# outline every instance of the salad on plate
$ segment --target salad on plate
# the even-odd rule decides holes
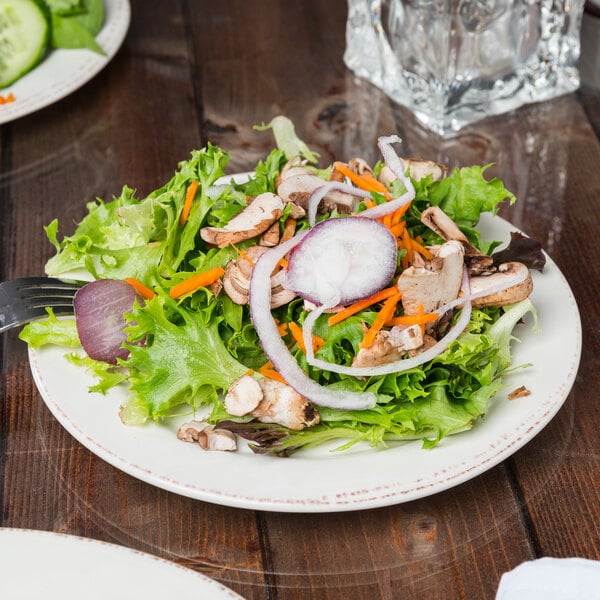
[[[46,263],[46,274],[86,280],[74,298],[75,318],[59,319],[49,310],[48,319],[27,324],[20,335],[33,349],[50,343],[72,348],[65,357],[96,376],[91,392],[104,393],[116,386],[126,386],[127,396],[119,415],[123,425],[137,426],[187,415],[176,436],[208,450],[235,450],[243,438],[255,453],[287,456],[302,449],[321,445],[343,451],[359,441],[379,448],[401,440],[420,440],[426,449],[437,445],[446,436],[475,428],[502,386],[504,374],[525,366],[511,364],[511,342],[523,315],[536,312],[529,298],[533,287],[530,269],[543,270],[544,256],[538,243],[516,232],[501,251],[500,241],[483,239],[476,226],[483,211],[495,214],[502,203],[516,200],[499,179],[484,177],[488,165],[448,169],[434,162],[399,157],[396,151],[397,136],[380,137],[381,160],[371,166],[359,157],[319,168],[319,157],[296,136],[293,124],[282,116],[259,128],[273,132],[277,146],[248,174],[225,176],[229,153],[211,144],[190,154],[167,183],[141,200],[128,185],[112,201],[95,200],[72,234],[61,237],[56,219],[45,230],[57,253]]]

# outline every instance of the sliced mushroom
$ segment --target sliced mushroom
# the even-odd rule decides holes
[[[447,170],[445,166],[432,161],[407,158],[402,159],[406,171],[407,169],[411,180],[418,181],[431,175],[433,181],[438,181],[444,178],[447,174]],[[379,176],[379,180],[386,185],[389,185],[398,178],[386,164],[381,170]]]
[[[441,209],[437,206],[431,206],[424,210],[421,217],[422,222],[443,239],[447,241],[452,240],[459,241],[463,246],[465,250],[465,261],[470,273],[476,275],[487,271],[493,267],[493,259],[489,256],[484,254],[474,246],[471,243],[453,220]]]
[[[177,432],[178,439],[187,442],[197,443],[202,449],[207,450],[233,451],[237,449],[237,445],[235,437],[230,431],[216,428],[212,425],[206,422],[200,421],[192,421],[182,425]]]
[[[311,194],[317,189],[326,183],[323,179],[308,169],[303,167],[290,167],[279,180],[277,187],[277,193],[284,201],[293,203],[306,211]],[[319,208],[321,212],[336,209],[340,212],[346,213],[351,211],[356,202],[356,197],[348,193],[336,190],[332,190],[326,194]],[[329,181],[344,181],[339,179],[332,169],[332,176]]]
[[[222,228],[212,227],[205,227],[200,230],[201,236],[204,241],[222,248],[230,244],[239,242],[259,235],[265,231],[283,215],[284,203],[280,197],[270,192],[266,192],[259,195],[234,217]]]
[[[405,354],[422,346],[423,342],[423,337],[420,325],[413,325],[405,328],[395,327],[388,331],[383,330],[378,332],[372,345],[367,348],[361,348],[353,360],[352,367],[371,367],[389,363],[400,359]]]
[[[473,300],[473,306],[478,308],[485,307],[493,307],[510,305],[525,299],[530,295],[533,290],[533,282],[530,271],[524,264],[517,262],[508,262],[499,266],[497,272],[489,275],[483,275],[470,278],[470,286],[472,294],[477,294],[498,285],[502,281],[511,279],[516,275],[522,275],[524,280],[499,292],[496,292]]]
[[[280,171],[276,181],[276,187],[278,187],[286,178],[302,174],[314,174],[314,171],[312,171],[306,166],[306,162],[301,157],[297,156],[289,160]]]
[[[247,304],[249,300],[249,287],[252,274],[253,265],[268,248],[265,246],[256,245],[249,248],[241,255],[237,259],[229,261],[226,267],[223,277],[223,288],[225,292],[234,303],[241,305]],[[296,293],[281,286],[284,275],[284,271],[279,271],[271,277],[271,308],[277,308],[288,303],[296,297]]]
[[[325,181],[314,173],[307,172],[293,173],[282,179],[277,188],[277,194],[282,198],[284,202],[291,202],[301,207],[306,210],[308,207],[309,199],[313,191],[319,187],[324,185]]]
[[[463,273],[464,248],[459,242],[451,240],[442,245],[432,260],[424,267],[418,267],[412,266],[404,270],[398,278],[397,285],[402,294],[402,303],[405,314],[411,315],[419,312],[421,305],[423,311],[427,313],[433,312],[441,306],[458,297]]]
[[[244,305],[248,303],[248,296],[249,278],[244,276],[239,267],[237,260],[232,260],[227,264],[223,278],[223,290],[234,303],[240,305]]]
[[[361,176],[366,174],[373,175],[373,171],[369,164],[365,160],[361,158],[352,158],[348,163],[348,167],[355,173]]]
[[[274,221],[261,236],[260,239],[259,244],[263,246],[270,247],[276,246],[280,240],[280,230],[279,221]]]
[[[310,402],[288,385],[268,378],[257,379],[249,375],[244,375],[235,381],[229,389],[224,399],[224,406],[228,413],[235,416],[241,416],[250,415],[265,423],[276,423],[295,430],[300,430],[319,423],[319,415]]]
[[[294,430],[300,430],[315,425],[319,422],[319,414],[311,403],[288,385],[268,378],[259,379],[260,386],[263,392],[263,397],[259,405],[250,413],[260,421],[266,423],[277,423]]]

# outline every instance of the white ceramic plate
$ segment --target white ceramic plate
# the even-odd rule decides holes
[[[422,450],[420,442],[405,442],[381,451],[362,446],[343,453],[332,453],[320,448],[286,458],[253,455],[245,445],[236,452],[205,452],[195,445],[177,441],[176,430],[181,421],[141,427],[124,427],[119,420],[118,409],[125,396],[125,389],[112,390],[108,396],[87,393],[93,378],[64,359],[65,349],[52,347],[30,352],[30,362],[34,378],[49,409],[68,431],[87,448],[114,466],[137,478],[175,493],[219,504],[254,509],[296,512],[320,512],[364,509],[399,503],[431,495],[466,481],[486,471],[511,455],[538,434],[562,406],[574,381],[581,354],[581,326],[576,302],[565,279],[555,264],[549,259],[544,273],[533,272],[535,289],[532,298],[538,312],[539,333],[534,332],[533,321],[528,315],[515,333],[521,341],[514,344],[514,364],[534,363],[531,367],[518,370],[506,380],[506,386],[495,398],[486,417],[470,431],[447,438],[433,450]],[[481,228],[486,238],[507,241],[514,228],[501,218],[482,218]],[[509,401],[506,394],[523,384],[532,392],[529,396]]]
[[[52,104],[75,91],[91,79],[108,64],[122,44],[130,24],[130,7],[129,0],[105,0],[105,22],[96,39],[105,52],[104,56],[86,49],[53,49],[38,66],[6,89],[0,90],[0,94],[6,97],[10,92],[15,97],[13,102],[0,104],[0,124],[9,122]]]
[[[151,555],[113,544],[75,536],[42,531],[5,528],[0,528],[0,596],[8,600],[43,598],[69,600],[112,600],[138,598],[149,600],[208,598],[216,600],[241,600],[241,596],[217,582],[190,569]]]

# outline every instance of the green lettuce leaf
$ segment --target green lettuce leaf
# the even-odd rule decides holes
[[[248,371],[247,367],[236,360],[228,351],[222,339],[217,319],[206,320],[202,314],[171,306],[175,314],[169,315],[161,298],[157,297],[131,313],[132,323],[127,331],[133,339],[146,340],[140,344],[128,344],[132,355],[120,364],[129,371],[130,398],[121,413],[126,423],[139,423],[148,420],[158,421],[170,415],[173,409],[186,403],[195,408],[216,400],[219,394],[227,390],[233,381]]]

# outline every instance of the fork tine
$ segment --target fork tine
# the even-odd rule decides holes
[[[73,314],[73,296],[84,282],[66,281],[55,278],[41,277],[29,277],[5,281],[0,283],[0,332],[33,320],[47,316],[46,308],[51,307],[55,314]]]

